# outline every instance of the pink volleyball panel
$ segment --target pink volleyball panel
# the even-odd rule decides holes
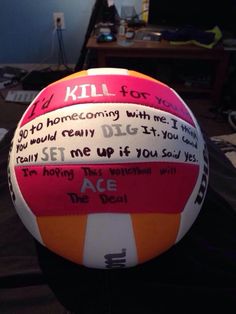
[[[159,163],[141,163],[94,165],[57,165],[35,166],[16,166],[15,169],[17,180],[22,194],[29,207],[36,216],[99,213],[111,212],[122,213],[140,213],[144,212],[177,213],[181,212],[193,190],[199,173],[199,166],[193,164],[173,163],[161,162]]]
[[[152,107],[171,113],[180,118],[193,125],[195,125],[183,101],[167,86],[154,81],[148,80],[141,78],[129,76],[115,75],[93,75],[89,76],[84,76],[59,82],[50,86],[42,91],[29,107],[21,122],[21,127],[38,116],[57,109],[75,104],[94,103],[110,103],[111,105],[114,103],[136,103]]]

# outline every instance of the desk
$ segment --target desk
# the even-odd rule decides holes
[[[204,92],[210,94],[211,99],[213,104],[217,106],[220,104],[223,84],[224,84],[227,74],[229,56],[228,52],[224,50],[223,45],[218,45],[212,49],[202,48],[195,45],[173,45],[166,41],[135,41],[131,46],[120,46],[117,42],[103,43],[97,43],[95,37],[91,36],[88,41],[86,47],[88,49],[96,52],[97,58],[97,67],[104,67],[108,66],[107,60],[112,57],[127,58],[144,58],[167,59],[200,60],[206,60],[210,62],[214,62],[214,69],[215,69],[213,77],[212,87],[208,89],[192,89],[190,90],[184,86],[180,87],[171,86],[179,92],[191,91],[194,92]]]

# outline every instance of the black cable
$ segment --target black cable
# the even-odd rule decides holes
[[[57,27],[57,32],[58,44],[59,48],[58,55],[58,63],[59,67],[60,65],[64,65],[64,60],[63,51],[61,37],[61,29],[58,25]]]
[[[61,44],[61,49],[63,64],[65,66],[67,66],[67,63],[65,51],[64,43],[62,35],[62,31],[61,28],[59,29]]]
[[[59,21],[57,24],[57,35],[59,48],[58,57],[58,66],[63,65],[66,69],[70,70],[67,64],[65,49],[64,44],[62,30],[60,23]]]

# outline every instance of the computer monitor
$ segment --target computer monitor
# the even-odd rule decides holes
[[[149,0],[149,9],[148,22],[149,26],[162,26],[185,27],[189,26],[196,27],[202,29],[210,29],[215,26],[219,26],[223,30],[233,30],[235,27],[235,13],[236,1],[234,0],[162,0]]]

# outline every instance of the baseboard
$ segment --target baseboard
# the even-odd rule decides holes
[[[38,63],[33,64],[29,63],[25,64],[19,63],[8,63],[6,64],[0,64],[0,68],[8,66],[18,68],[25,70],[29,72],[37,70],[38,71],[45,69],[50,68],[53,70],[62,70],[66,68],[63,66],[59,66],[56,64],[36,64]],[[68,68],[73,69],[71,70],[75,69],[76,64],[67,64]]]

